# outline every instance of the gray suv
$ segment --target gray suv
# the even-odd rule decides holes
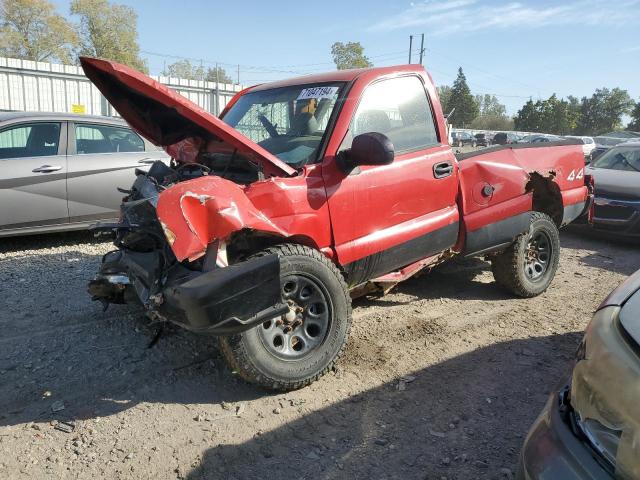
[[[166,153],[137,134],[122,119],[80,115],[14,112],[0,114],[0,237],[56,231],[83,229],[98,220],[117,219],[122,196],[117,187],[129,188],[133,180],[135,168],[146,168],[156,160],[170,161]]]

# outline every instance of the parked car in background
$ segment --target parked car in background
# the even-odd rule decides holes
[[[591,154],[591,161],[596,159],[614,146],[628,142],[640,141],[640,133],[627,131],[619,131],[615,132],[611,132],[594,137],[595,147]]]
[[[479,133],[475,135],[476,143],[477,146],[482,146],[487,147],[491,145],[493,136],[490,134],[483,133]]]
[[[532,134],[530,135],[526,135],[521,137],[518,141],[518,143],[530,143],[530,140],[538,136],[538,134]]]
[[[0,236],[6,236],[68,230],[83,229],[100,219],[117,219],[123,194],[116,187],[129,188],[135,178],[134,169],[151,165],[156,160],[164,159],[168,163],[169,157],[161,150],[137,134],[122,119],[79,115],[14,112],[0,114]]]
[[[571,136],[569,135],[564,138],[573,138],[581,140],[583,143],[583,152],[586,158],[590,158],[592,153],[596,147],[595,141],[594,141],[593,137],[587,136]]]
[[[504,145],[517,143],[519,137],[515,134],[511,132],[500,132],[496,133],[493,139],[493,144]]]
[[[543,135],[536,138],[532,139],[530,143],[542,143],[555,142],[563,140],[563,138],[558,136],[552,135]]]
[[[465,145],[470,145],[475,148],[476,144],[476,139],[471,133],[462,131],[455,131],[451,133],[452,141],[451,145],[461,147]]]
[[[593,228],[610,232],[622,236],[640,238],[640,141],[624,142],[609,149],[590,164],[585,170],[585,174],[592,175],[595,183],[595,205],[593,219]]]
[[[596,142],[594,148],[591,153],[589,160],[590,163],[599,157],[604,153],[609,150],[612,146],[598,144],[596,140]]]
[[[564,138],[554,135],[544,134],[531,134],[533,135],[528,135],[521,138],[517,143],[542,143],[560,141]]]
[[[543,411],[530,429],[523,446],[516,478],[520,480],[551,480],[636,479],[640,478],[640,414],[638,393],[640,389],[640,271],[638,271],[606,298],[596,312],[577,351],[571,376],[560,390],[552,393]]]

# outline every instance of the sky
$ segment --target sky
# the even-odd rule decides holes
[[[380,66],[408,63],[409,35],[414,34],[413,63],[419,62],[420,33],[425,35],[424,63],[437,85],[451,84],[461,66],[473,94],[495,94],[512,115],[529,99],[547,98],[554,93],[562,97],[591,95],[596,88],[624,88],[637,101],[640,97],[640,0],[583,0],[514,2],[506,0],[481,1],[470,0],[395,2],[387,0],[305,2],[268,0],[218,1],[194,0],[118,0],[133,7],[138,15],[139,44],[153,74],[158,74],[167,65],[181,58],[189,58],[208,67],[218,62],[236,79],[239,65],[240,83],[246,85],[335,69],[330,52],[333,42],[360,41],[373,64]],[[60,12],[68,16],[70,0],[53,0]]]

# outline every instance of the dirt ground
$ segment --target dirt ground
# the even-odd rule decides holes
[[[346,354],[335,371],[309,387],[286,394],[272,394],[241,382],[223,364],[213,339],[178,330],[169,331],[153,348],[147,347],[155,331],[135,309],[112,306],[105,312],[88,298],[85,286],[110,244],[93,242],[86,234],[53,235],[0,241],[0,328],[0,478],[119,478],[256,479],[260,478],[511,479],[524,436],[549,394],[564,376],[582,332],[599,302],[628,275],[640,267],[640,248],[593,238],[580,232],[563,232],[561,267],[549,291],[535,299],[516,299],[495,286],[487,263],[480,260],[449,265],[409,281],[383,298],[357,300],[354,309],[354,323]]]

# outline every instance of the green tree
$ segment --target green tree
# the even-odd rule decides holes
[[[538,100],[534,102],[530,100],[519,110],[515,118],[515,127],[517,130],[543,133],[550,133],[560,135],[567,135],[573,133],[576,128],[577,122],[579,115],[577,98],[571,97],[567,100],[559,98],[554,94],[546,100]]]
[[[438,95],[443,113],[445,116],[450,112],[449,103],[451,96],[451,87],[447,85],[439,86],[437,88]]]
[[[78,45],[78,37],[73,27],[61,16],[56,13],[53,5],[48,0],[0,0],[0,55],[17,58],[39,61],[58,61],[69,64],[72,60],[74,50]]]
[[[474,129],[485,130],[514,130],[514,120],[508,116],[484,115],[486,116],[481,115],[475,118],[471,123],[470,127]]]
[[[189,60],[185,59],[183,60],[179,60],[169,65],[162,71],[162,75],[167,76],[180,78],[194,80],[201,80],[205,79],[205,69],[200,65],[193,65]]]
[[[215,82],[231,84],[235,83],[234,81],[224,68],[219,66],[212,68],[208,68],[206,76],[206,80],[213,82]]]
[[[111,3],[107,0],[72,0],[70,8],[71,14],[80,16],[79,34],[81,41],[80,54],[108,59],[122,63],[147,73],[147,63],[140,57],[140,51],[138,43],[137,22],[137,13],[129,6]]]
[[[634,103],[627,91],[617,88],[610,89],[603,88],[601,89],[596,89],[595,93],[589,98],[585,97],[582,98],[580,109],[580,116],[578,120],[576,130],[578,134],[585,135],[596,135],[619,129],[622,125],[622,119],[623,115],[629,113],[633,107]]]
[[[459,68],[457,77],[452,86],[450,98],[448,102],[448,108],[451,109],[455,108],[455,112],[451,120],[451,124],[455,127],[468,127],[479,114],[479,107],[466,82],[466,78],[461,68]]]
[[[628,124],[627,129],[633,131],[640,132],[640,101],[638,101],[632,111],[631,114],[632,121]]]
[[[499,102],[498,98],[494,95],[488,94],[474,96],[479,109],[479,115],[470,124],[471,128],[487,130],[512,130],[514,126],[513,119],[507,116],[505,106]]]
[[[234,83],[233,80],[222,67],[207,68],[206,72],[202,65],[197,65],[193,64],[187,59],[179,60],[165,67],[161,73],[162,75],[167,76],[193,80],[203,80],[222,83]]]
[[[549,133],[560,135],[567,135],[574,132],[576,125],[576,119],[570,103],[563,99],[558,99],[555,93],[545,102],[545,118],[547,123],[546,128]]]
[[[364,54],[364,49],[360,43],[361,42],[350,42],[346,43],[336,42],[331,46],[331,54],[338,70],[347,69],[372,67],[373,65],[370,61]]]
[[[534,103],[530,98],[517,113],[514,119],[514,125],[516,130],[522,131],[537,132],[542,131],[542,122],[539,101]]]
[[[506,112],[506,107],[498,101],[498,99],[495,95],[486,94],[482,95],[476,95],[475,100],[479,107],[479,111],[481,116],[507,117]]]

